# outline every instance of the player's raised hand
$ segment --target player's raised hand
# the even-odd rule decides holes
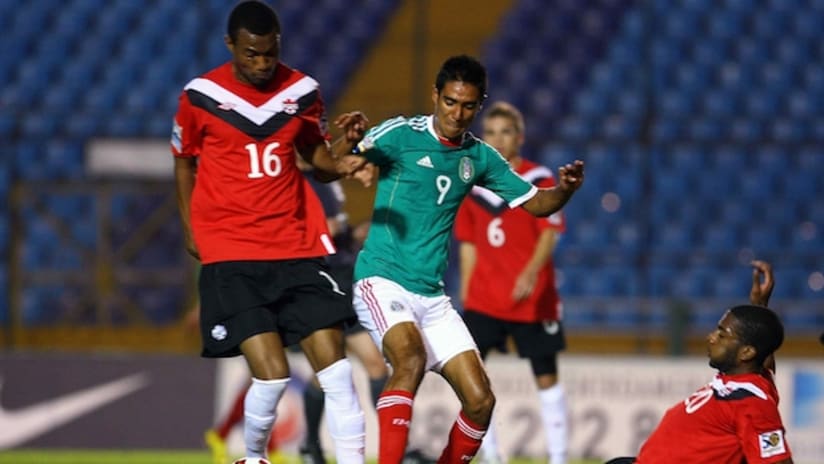
[[[577,190],[582,184],[584,180],[584,162],[580,160],[576,160],[572,163],[569,163],[559,168],[559,188],[564,191],[571,193]]]
[[[367,188],[371,187],[372,183],[373,183],[377,173],[377,169],[373,163],[366,162],[358,169],[353,172],[349,177],[358,181],[365,187]]]
[[[770,264],[764,261],[755,260],[750,263],[753,267],[752,280],[752,286],[750,292],[750,302],[755,305],[767,306],[774,287],[774,278],[772,268]]]
[[[334,123],[339,129],[343,130],[346,141],[352,143],[357,143],[362,139],[368,126],[368,119],[365,114],[359,111],[353,111],[339,115],[335,120]]]

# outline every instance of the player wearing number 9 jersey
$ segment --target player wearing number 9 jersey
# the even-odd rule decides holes
[[[320,202],[295,164],[297,154],[313,165],[319,178],[327,181],[363,168],[363,160],[346,155],[362,137],[366,120],[361,113],[348,113],[336,121],[346,134],[337,145],[331,148],[317,81],[279,62],[281,35],[279,19],[272,8],[260,1],[243,1],[230,12],[225,43],[232,56],[231,61],[187,83],[181,96],[171,139],[179,208],[188,251],[203,263],[198,284],[201,307],[200,322],[204,357],[244,356],[253,378],[245,400],[244,438],[247,458],[264,458],[278,403],[289,379],[289,368],[283,345],[300,344],[315,372],[327,401],[327,425],[335,443],[337,463],[364,463],[364,421],[343,347],[343,323],[355,317],[348,298],[331,275],[322,258],[334,251]]]
[[[414,396],[426,370],[434,370],[446,378],[462,402],[462,408],[439,460],[443,463],[468,462],[474,457],[487,428],[495,400],[471,335],[443,291],[442,275],[446,266],[450,235],[460,203],[474,185],[482,185],[495,192],[511,207],[523,207],[534,214],[546,216],[560,209],[583,181],[583,162],[562,167],[559,186],[549,189],[539,189],[518,176],[496,150],[466,131],[481,108],[486,92],[486,70],[476,59],[464,55],[447,58],[438,73],[432,95],[433,115],[390,119],[369,130],[358,146],[358,152],[381,169],[369,233],[356,264],[354,301],[360,322],[369,332],[394,368],[377,405],[380,435],[378,461],[384,464],[400,463],[407,444]]]

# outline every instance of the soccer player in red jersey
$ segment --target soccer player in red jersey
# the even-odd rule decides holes
[[[559,211],[546,218],[535,217],[522,209],[509,209],[503,199],[486,189],[475,186],[463,202],[456,218],[455,235],[460,244],[461,296],[464,308],[463,316],[484,360],[492,348],[505,346],[507,336],[512,336],[521,357],[529,359],[534,373],[541,405],[541,413],[551,464],[565,464],[567,443],[567,412],[564,390],[558,382],[557,353],[566,347],[561,322],[561,303],[556,289],[552,253],[565,226],[564,214]],[[552,188],[556,183],[550,170],[521,157],[520,149],[524,141],[524,121],[521,112],[508,102],[497,102],[485,110],[482,123],[483,140],[498,150],[520,176],[540,188]],[[498,449],[493,420],[484,439],[479,455],[483,463],[505,462]]]
[[[667,411],[659,424],[641,448],[637,458],[618,458],[611,460],[609,464],[657,464],[661,463],[706,464],[792,464],[792,456],[778,408],[779,396],[773,377],[775,369],[774,353],[783,342],[783,326],[775,313],[766,307],[774,285],[771,265],[762,261],[754,261],[753,281],[750,293],[750,304],[733,307],[725,313],[714,330],[707,337],[709,364],[718,371],[712,381]]]
[[[324,107],[316,80],[279,62],[281,28],[275,10],[260,1],[243,1],[230,12],[225,40],[232,60],[187,83],[181,96],[171,139],[179,206],[188,251],[202,263],[198,286],[201,307],[200,324],[204,357],[244,356],[253,379],[244,403],[246,456],[249,461],[265,458],[267,441],[276,417],[276,407],[289,379],[289,367],[283,346],[299,344],[309,361],[326,396],[327,425],[334,440],[338,463],[363,463],[365,439],[364,418],[352,381],[351,366],[344,353],[343,324],[356,318],[347,294],[329,272],[323,257],[335,252],[320,202],[295,164],[297,154],[315,167],[318,178],[329,181],[343,175],[366,173],[362,179],[372,179],[362,158],[347,155],[363,135],[367,121],[361,113],[347,113],[335,121],[345,134],[334,146],[329,143]]]

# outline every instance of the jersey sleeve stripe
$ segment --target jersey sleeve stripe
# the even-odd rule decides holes
[[[372,128],[367,135],[373,140],[376,140],[383,136],[392,130],[408,124],[405,118],[399,115],[398,117],[391,119],[385,121],[379,125]]]
[[[538,193],[538,188],[533,185],[528,192],[521,196],[509,202],[509,208],[515,208],[521,205],[526,202],[533,197]]]

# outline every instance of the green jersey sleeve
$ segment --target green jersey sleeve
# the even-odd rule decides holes
[[[483,143],[484,154],[487,161],[485,170],[479,180],[478,184],[494,192],[506,200],[510,208],[514,208],[520,206],[534,196],[538,191],[537,187],[523,179],[513,170],[508,162],[492,147]]]
[[[357,145],[356,152],[362,155],[369,161],[379,166],[384,166],[392,163],[401,151],[398,149],[397,136],[397,129],[407,125],[407,118],[400,116],[384,121],[380,124],[369,129],[364,136],[363,140]]]

